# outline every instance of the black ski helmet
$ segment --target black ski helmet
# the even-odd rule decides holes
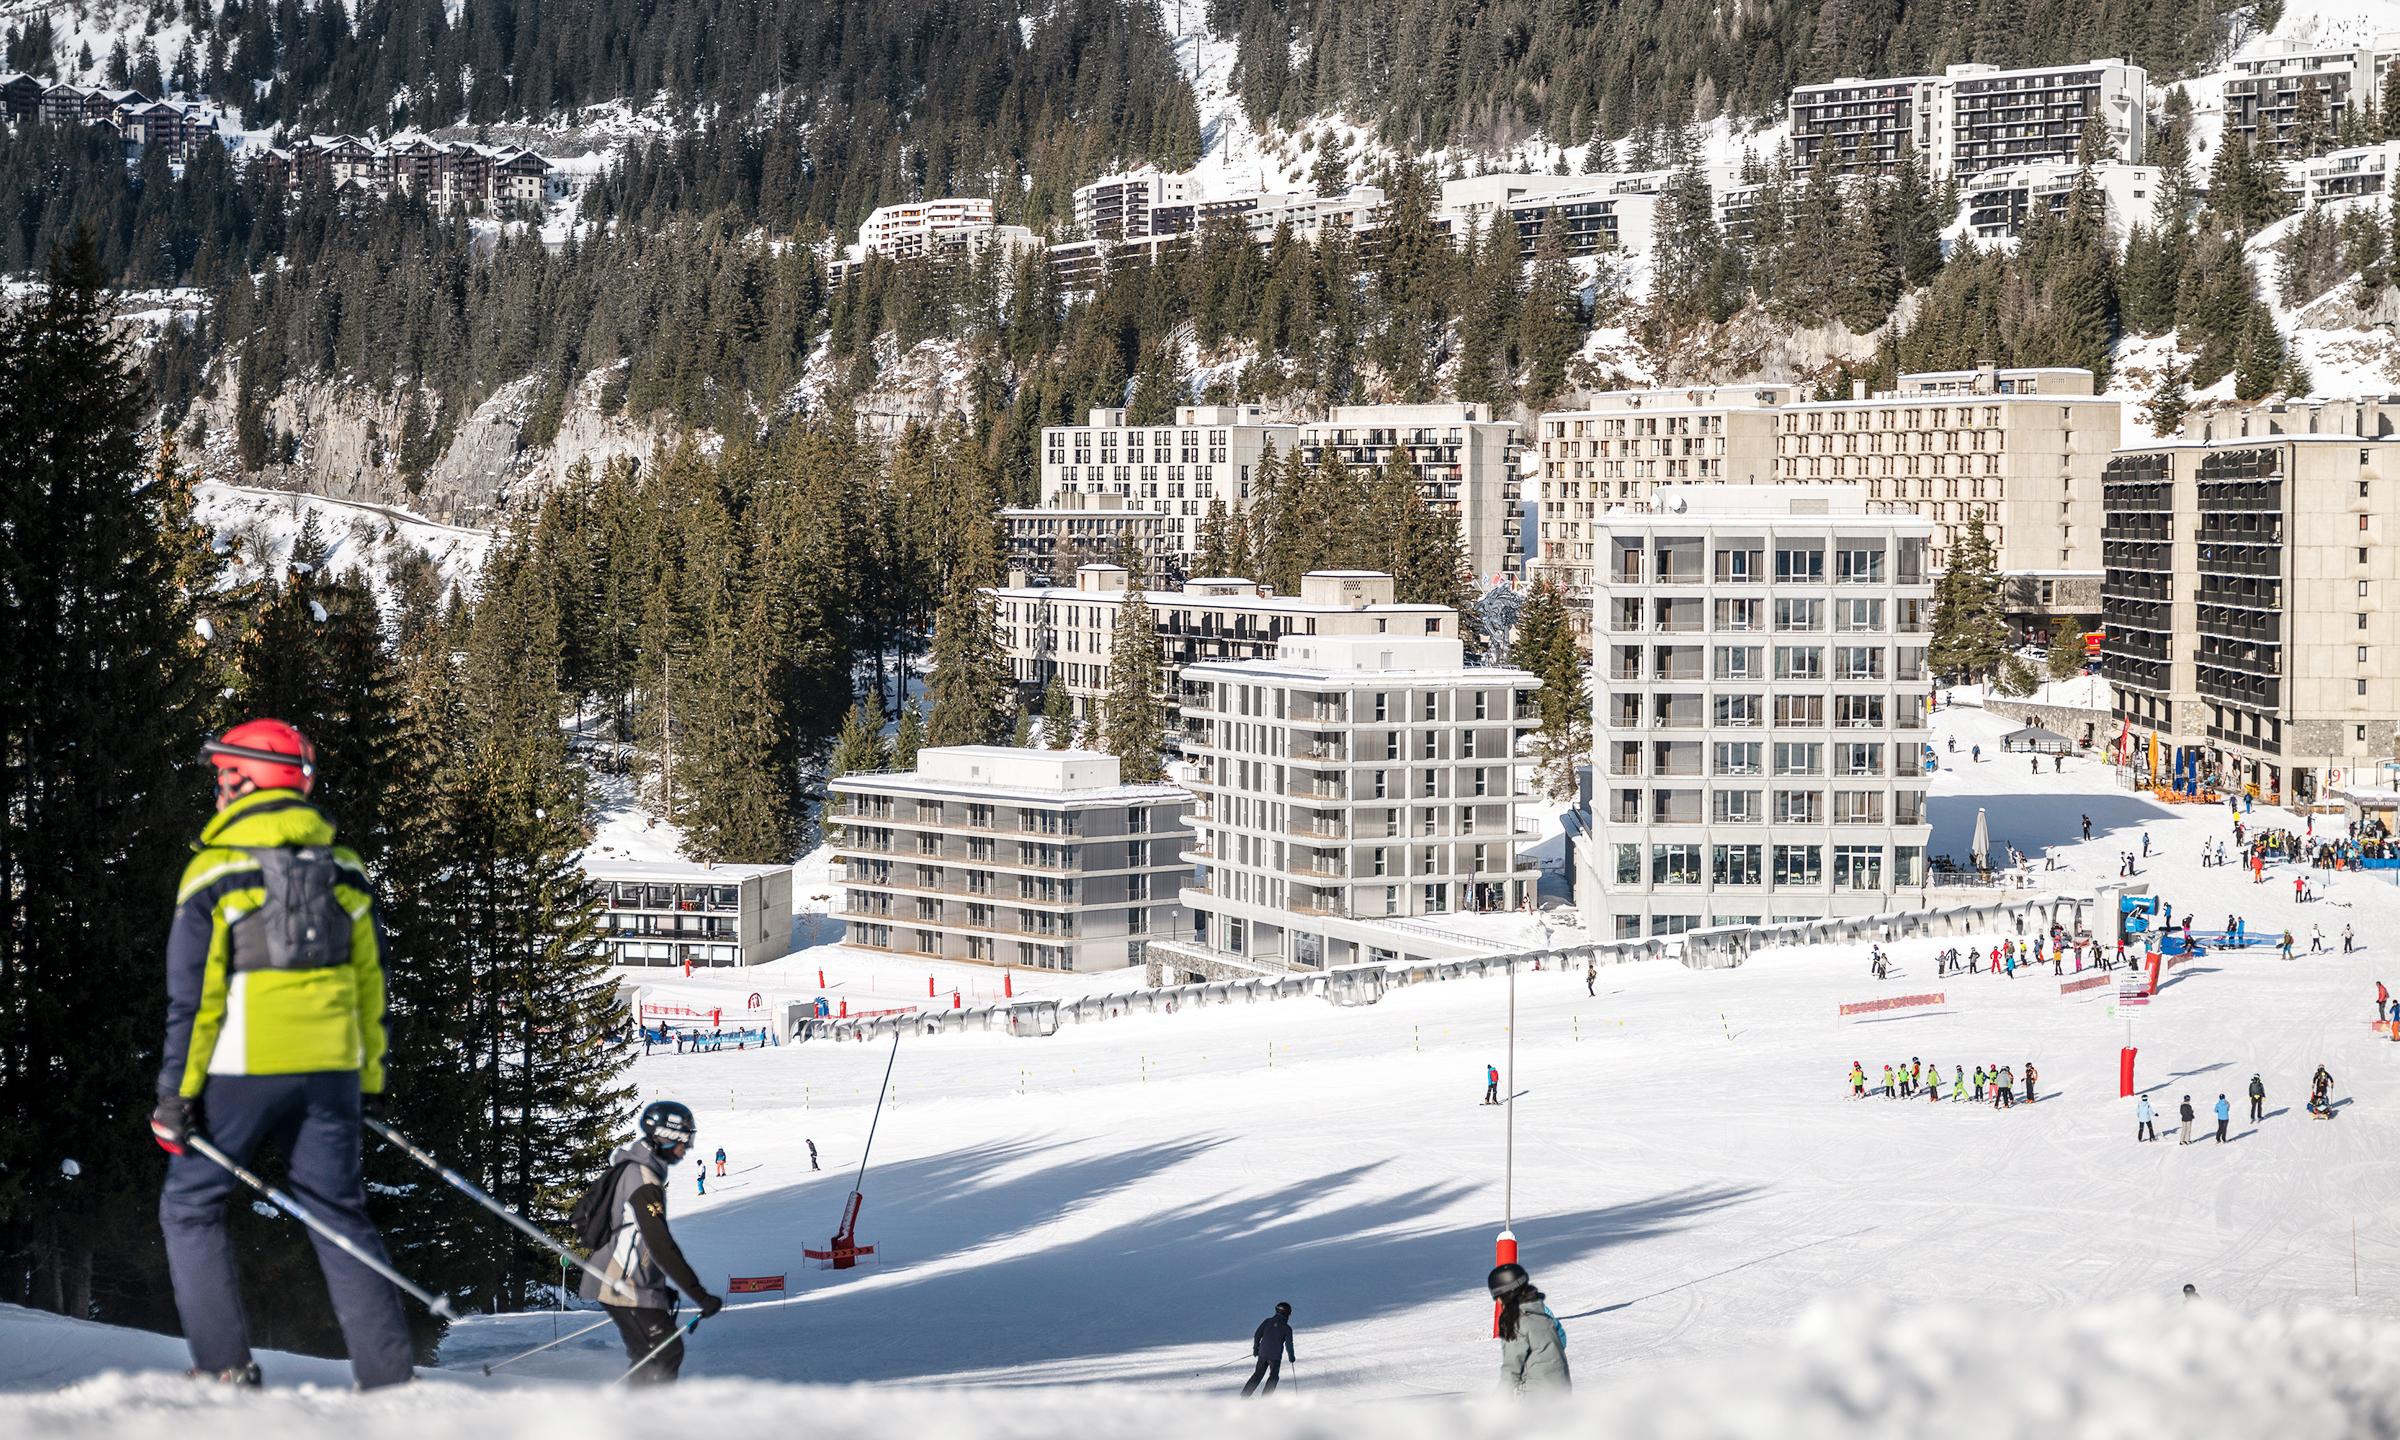
[[[671,1148],[679,1152],[688,1147],[696,1137],[696,1122],[690,1109],[681,1102],[662,1100],[653,1102],[644,1108],[638,1122],[641,1135],[656,1148]]]
[[[1292,1312],[1292,1307],[1289,1301],[1277,1302],[1275,1309],[1278,1315],[1289,1316]]]
[[[1493,1299],[1499,1300],[1531,1281],[1528,1273],[1519,1265],[1512,1263],[1497,1265],[1487,1276],[1487,1286]]]

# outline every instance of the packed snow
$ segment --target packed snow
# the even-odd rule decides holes
[[[2311,872],[2321,900],[2295,905],[2288,871],[2203,870],[2200,847],[2229,833],[2223,806],[2170,806],[2128,792],[2089,758],[2041,774],[1996,748],[2007,718],[1966,706],[1937,713],[1936,849],[1960,847],[1978,809],[2044,887],[2090,893],[2135,853],[2140,879],[2212,930],[2234,909],[2262,936],[2294,928],[2302,954],[2219,950],[2170,971],[2157,1001],[2129,1019],[2106,986],[2067,995],[2048,973],[1934,977],[1930,939],[1892,944],[1893,976],[1871,978],[1864,945],[1769,951],[1736,970],[1692,972],[1670,962],[1521,973],[1516,988],[1514,1198],[1503,1188],[1506,1108],[1479,1105],[1485,1064],[1507,1065],[1508,982],[1497,977],[1407,987],[1361,1009],[1294,1000],[1071,1024],[1042,1040],[978,1034],[776,1048],[642,1057],[633,1074],[645,1098],[681,1097],[700,1112],[700,1155],[726,1148],[727,1177],[675,1176],[671,1218],[703,1277],[785,1275],[790,1297],[738,1303],[694,1334],[683,1391],[635,1398],[598,1389],[624,1365],[604,1331],[484,1379],[479,1367],[592,1318],[544,1313],[467,1320],[417,1393],[350,1398],[324,1364],[269,1355],[267,1396],[192,1395],[171,1342],[8,1313],[0,1424],[52,1437],[442,1433],[633,1436],[705,1421],[712,1431],[989,1435],[1356,1435],[1502,1436],[1530,1421],[1488,1399],[1496,1366],[1481,1278],[1506,1220],[1566,1328],[1580,1391],[1564,1427],[1637,1435],[2388,1435],[2400,1428],[2400,1221],[2391,1204],[2400,1049],[2369,1028],[2374,983],[2392,968],[2400,888],[2374,874]],[[1942,1069],[2037,1065],[2039,1102],[2012,1108],[1849,1096],[1846,1072],[1919,1058]],[[821,944],[754,971],[662,981],[700,991],[759,985],[925,986],[926,967]],[[1294,1303],[1300,1358],[1274,1403],[1229,1411],[1253,1326],[1280,1299]],[[849,1273],[813,1270],[798,1252],[829,1238],[858,1172],[888,1062],[894,1075],[861,1189],[875,1261]],[[2254,1071],[2269,1092],[2263,1121],[2175,1144],[2175,1102],[2242,1096]],[[2129,1028],[2164,1140],[2142,1145],[2114,1080]],[[1929,992],[1942,1004],[1843,1023],[1841,1002]],[[2305,1116],[2307,1076],[2321,1062],[2334,1074],[2335,1120]],[[1019,975],[1018,984],[1108,987],[1132,978]],[[2256,827],[2310,823],[2261,808]]]

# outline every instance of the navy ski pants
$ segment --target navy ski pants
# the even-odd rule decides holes
[[[248,1165],[263,1141],[285,1155],[288,1167],[287,1189],[313,1216],[380,1259],[386,1254],[367,1212],[362,1170],[361,1099],[355,1070],[272,1076],[210,1076],[201,1098],[202,1133],[236,1163]],[[244,1366],[252,1359],[228,1224],[227,1203],[241,1182],[197,1151],[171,1157],[159,1212],[179,1315],[197,1370],[214,1373]],[[311,1235],[359,1387],[369,1389],[411,1379],[413,1356],[399,1296],[389,1283],[312,1230]]]

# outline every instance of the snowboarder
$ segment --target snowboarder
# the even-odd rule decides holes
[[[726,1174],[727,1159],[725,1150],[721,1146],[716,1149],[714,1156],[715,1171],[716,1177],[723,1178]]]
[[[214,771],[216,815],[204,826],[181,881],[166,954],[167,1024],[151,1132],[170,1158],[159,1210],[176,1305],[197,1377],[245,1387],[262,1383],[248,1340],[226,1210],[238,1177],[186,1143],[203,1135],[239,1166],[266,1140],[284,1154],[291,1187],[321,1223],[380,1261],[386,1252],[368,1213],[362,1171],[361,1116],[381,1109],[386,1083],[385,987],[373,893],[357,853],[334,844],[334,825],[308,801],[316,772],[313,745],[289,723],[261,717],[235,726],[202,747]],[[321,1237],[311,1236],[360,1389],[397,1385],[412,1379],[412,1347],[398,1295],[389,1283]]]
[[[2221,1092],[2213,1108],[2217,1129],[2216,1139],[2219,1144],[2226,1143],[2231,1111],[2229,1100]]]
[[[2137,1142],[2155,1141],[2156,1137],[2154,1125],[2154,1110],[2145,1095],[2139,1099],[2137,1105]]]
[[[1264,1380],[1264,1393],[1271,1394],[1279,1387],[1281,1364],[1288,1358],[1296,1362],[1290,1318],[1292,1307],[1288,1302],[1279,1302],[1271,1315],[1261,1322],[1254,1333],[1253,1345],[1254,1369],[1241,1393],[1246,1398],[1257,1392]]]
[[[805,1141],[808,1149],[812,1172],[821,1170],[818,1151],[812,1139]]]
[[[2182,1099],[2179,1111],[2181,1126],[2181,1135],[2179,1144],[2188,1146],[2191,1141],[2191,1130],[2196,1114],[2190,1097],[2187,1093]]]
[[[696,1122],[689,1108],[677,1101],[659,1100],[647,1105],[638,1119],[639,1139],[612,1154],[610,1170],[594,1183],[606,1189],[591,1197],[608,1228],[591,1256],[607,1278],[586,1273],[579,1289],[582,1298],[599,1302],[616,1325],[630,1360],[639,1361],[657,1349],[659,1354],[629,1376],[632,1383],[667,1383],[677,1378],[684,1354],[674,1318],[677,1288],[694,1298],[701,1319],[716,1315],[724,1302],[699,1281],[667,1226],[664,1186],[667,1168],[679,1162],[696,1138]]]
[[[1486,1105],[1496,1105],[1500,1104],[1499,1089],[1499,1073],[1496,1066],[1487,1064],[1487,1091],[1482,1103]]]
[[[2260,1075],[2255,1073],[2248,1085],[2249,1118],[2252,1123],[2259,1123],[2263,1118],[2263,1104],[2266,1092]]]
[[[1565,1391],[1572,1388],[1563,1329],[1525,1270],[1513,1263],[1496,1266],[1487,1277],[1487,1288],[1499,1307],[1497,1330],[1502,1343],[1502,1385],[1504,1392],[1520,1395],[1538,1391]]]

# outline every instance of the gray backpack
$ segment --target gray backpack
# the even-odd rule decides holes
[[[306,846],[243,849],[260,863],[265,899],[259,909],[241,917],[231,928],[234,971],[325,969],[350,963],[353,920],[334,891],[340,872],[332,847]]]

